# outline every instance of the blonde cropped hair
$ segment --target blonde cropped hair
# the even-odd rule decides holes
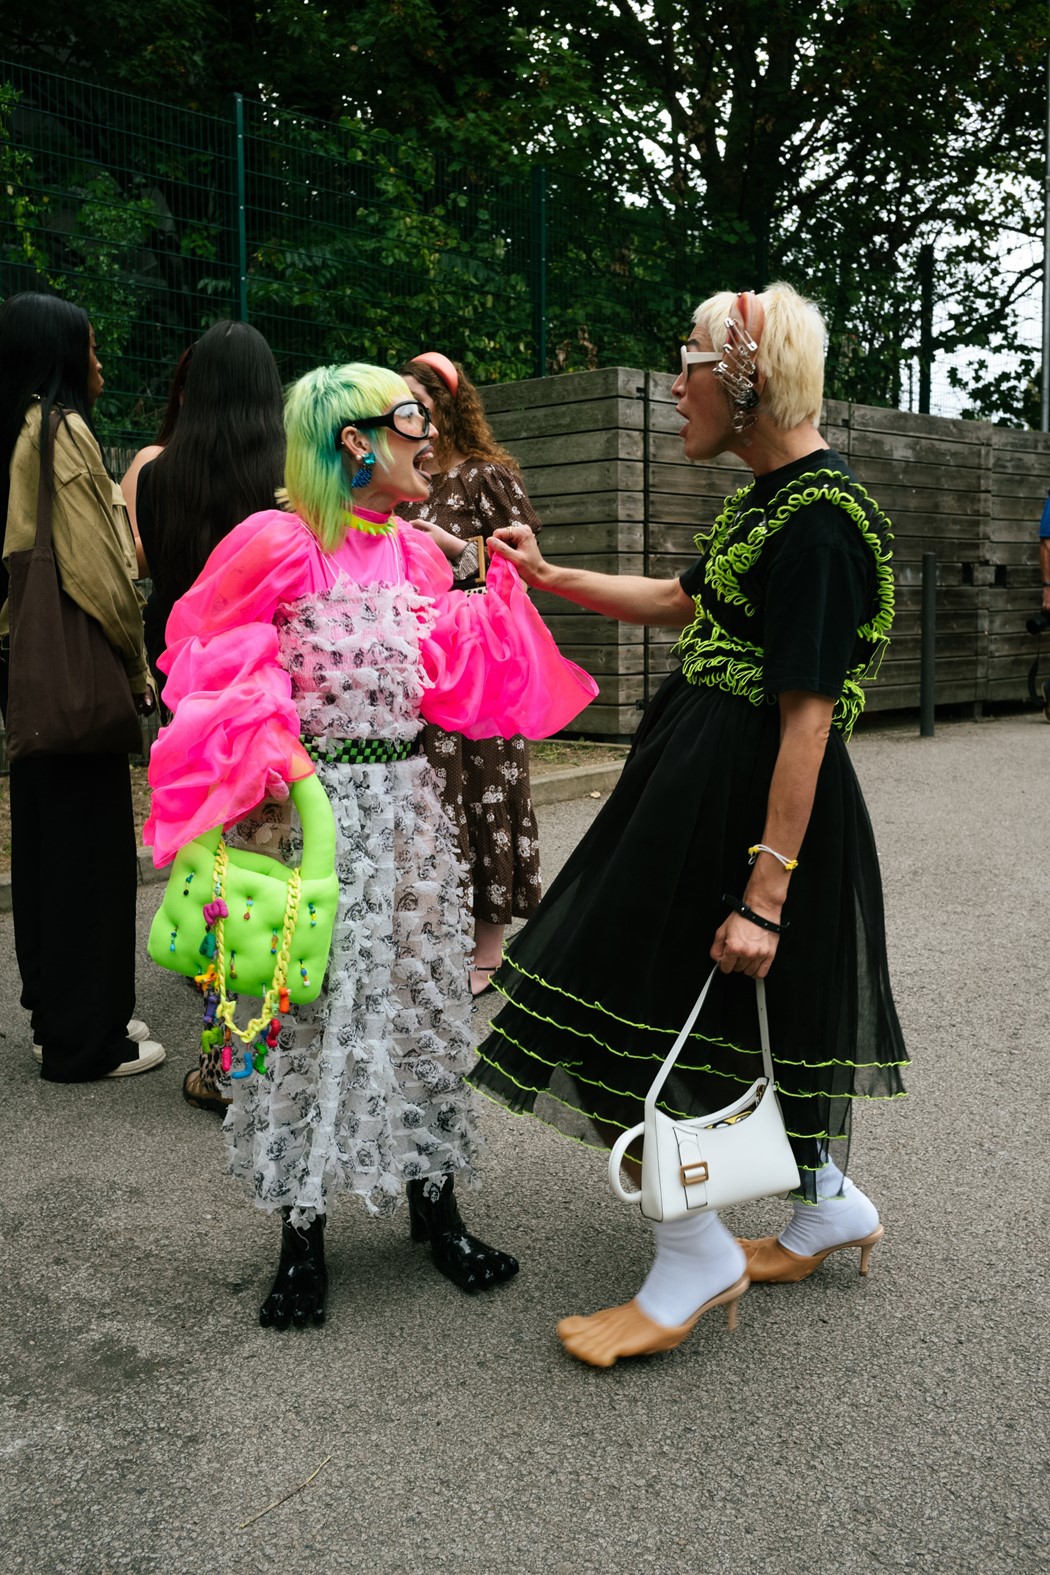
[[[772,283],[757,297],[765,313],[756,359],[758,369],[767,379],[761,395],[761,406],[775,426],[788,431],[808,422],[819,422],[823,392],[826,327],[818,307],[784,282]],[[738,298],[732,292],[721,292],[702,303],[694,314],[693,323],[704,331],[715,350],[721,350],[726,340],[725,322]]]

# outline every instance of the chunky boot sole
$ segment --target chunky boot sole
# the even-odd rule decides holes
[[[463,1223],[453,1192],[452,1177],[443,1181],[441,1196],[435,1202],[425,1196],[425,1182],[414,1181],[407,1184],[411,1239],[416,1242],[429,1242],[434,1266],[457,1287],[469,1294],[493,1288],[511,1278],[518,1272],[519,1264],[512,1255],[490,1246],[469,1233]]]
[[[283,1331],[293,1324],[297,1327],[320,1326],[325,1322],[325,1301],[328,1279],[324,1256],[324,1216],[319,1216],[305,1228],[292,1227],[286,1218],[282,1223],[282,1247],[275,1281],[259,1312],[259,1325]]]

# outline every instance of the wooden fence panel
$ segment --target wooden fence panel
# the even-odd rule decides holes
[[[869,711],[918,707],[919,696],[921,556],[930,551],[937,555],[937,701],[1023,700],[1035,645],[1024,624],[1039,606],[1038,522],[1050,482],[1050,437],[980,424],[829,401],[820,428],[894,523],[897,614],[890,649],[868,694]],[[726,497],[748,478],[746,467],[730,457],[713,464],[692,464],[684,459],[669,375],[614,368],[482,390],[494,429],[523,465],[525,480],[544,526],[543,548],[552,561],[616,572],[676,576],[695,559],[695,534],[709,527]],[[674,631],[617,626],[548,595],[536,602],[562,647],[597,677],[602,693],[572,729],[587,736],[630,737],[643,704],[673,667]]]

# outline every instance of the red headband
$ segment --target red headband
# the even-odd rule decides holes
[[[454,400],[458,393],[459,377],[456,369],[452,361],[440,352],[428,351],[413,357],[413,361],[428,365],[441,379],[448,389]]]

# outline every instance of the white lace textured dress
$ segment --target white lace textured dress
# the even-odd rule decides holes
[[[454,828],[441,807],[435,773],[421,753],[361,765],[333,761],[349,741],[371,740],[379,754],[410,748],[427,720],[482,736],[556,732],[594,696],[594,682],[560,656],[510,566],[502,564],[486,597],[452,595],[449,565],[427,536],[406,526],[371,536],[352,529],[336,552],[327,553],[297,516],[269,511],[246,520],[218,545],[193,589],[177,603],[169,621],[165,696],[174,713],[151,754],[152,813],[144,832],[160,864],[200,831],[224,824],[232,840],[273,856],[297,859],[300,834],[288,807],[287,784],[315,769],[334,809],[340,900],[326,981],[317,1001],[289,1012],[265,1072],[236,1081],[226,1124],[231,1170],[260,1208],[290,1208],[294,1223],[310,1222],[341,1190],[359,1195],[372,1213],[391,1213],[410,1179],[475,1178],[476,1139],[462,1075],[473,1062],[467,970],[469,939]]]
[[[395,1209],[407,1180],[456,1173],[474,1180],[475,1135],[462,1075],[473,1063],[467,959],[471,943],[460,901],[460,869],[454,831],[441,807],[437,781],[424,755],[382,764],[316,763],[335,815],[340,898],[329,967],[322,995],[312,1004],[292,1008],[280,1037],[273,1078],[253,1076],[233,1083],[233,1105],[226,1121],[231,1171],[264,1208],[292,1207],[303,1221],[328,1210],[331,1193],[352,1190],[375,1215]],[[424,680],[419,640],[432,621],[426,600],[408,584],[360,586],[340,580],[327,595],[306,597],[278,610],[279,663],[289,674],[302,729],[322,753],[349,739],[413,740],[418,733]],[[230,837],[260,852],[298,854],[286,800],[248,818]]]

